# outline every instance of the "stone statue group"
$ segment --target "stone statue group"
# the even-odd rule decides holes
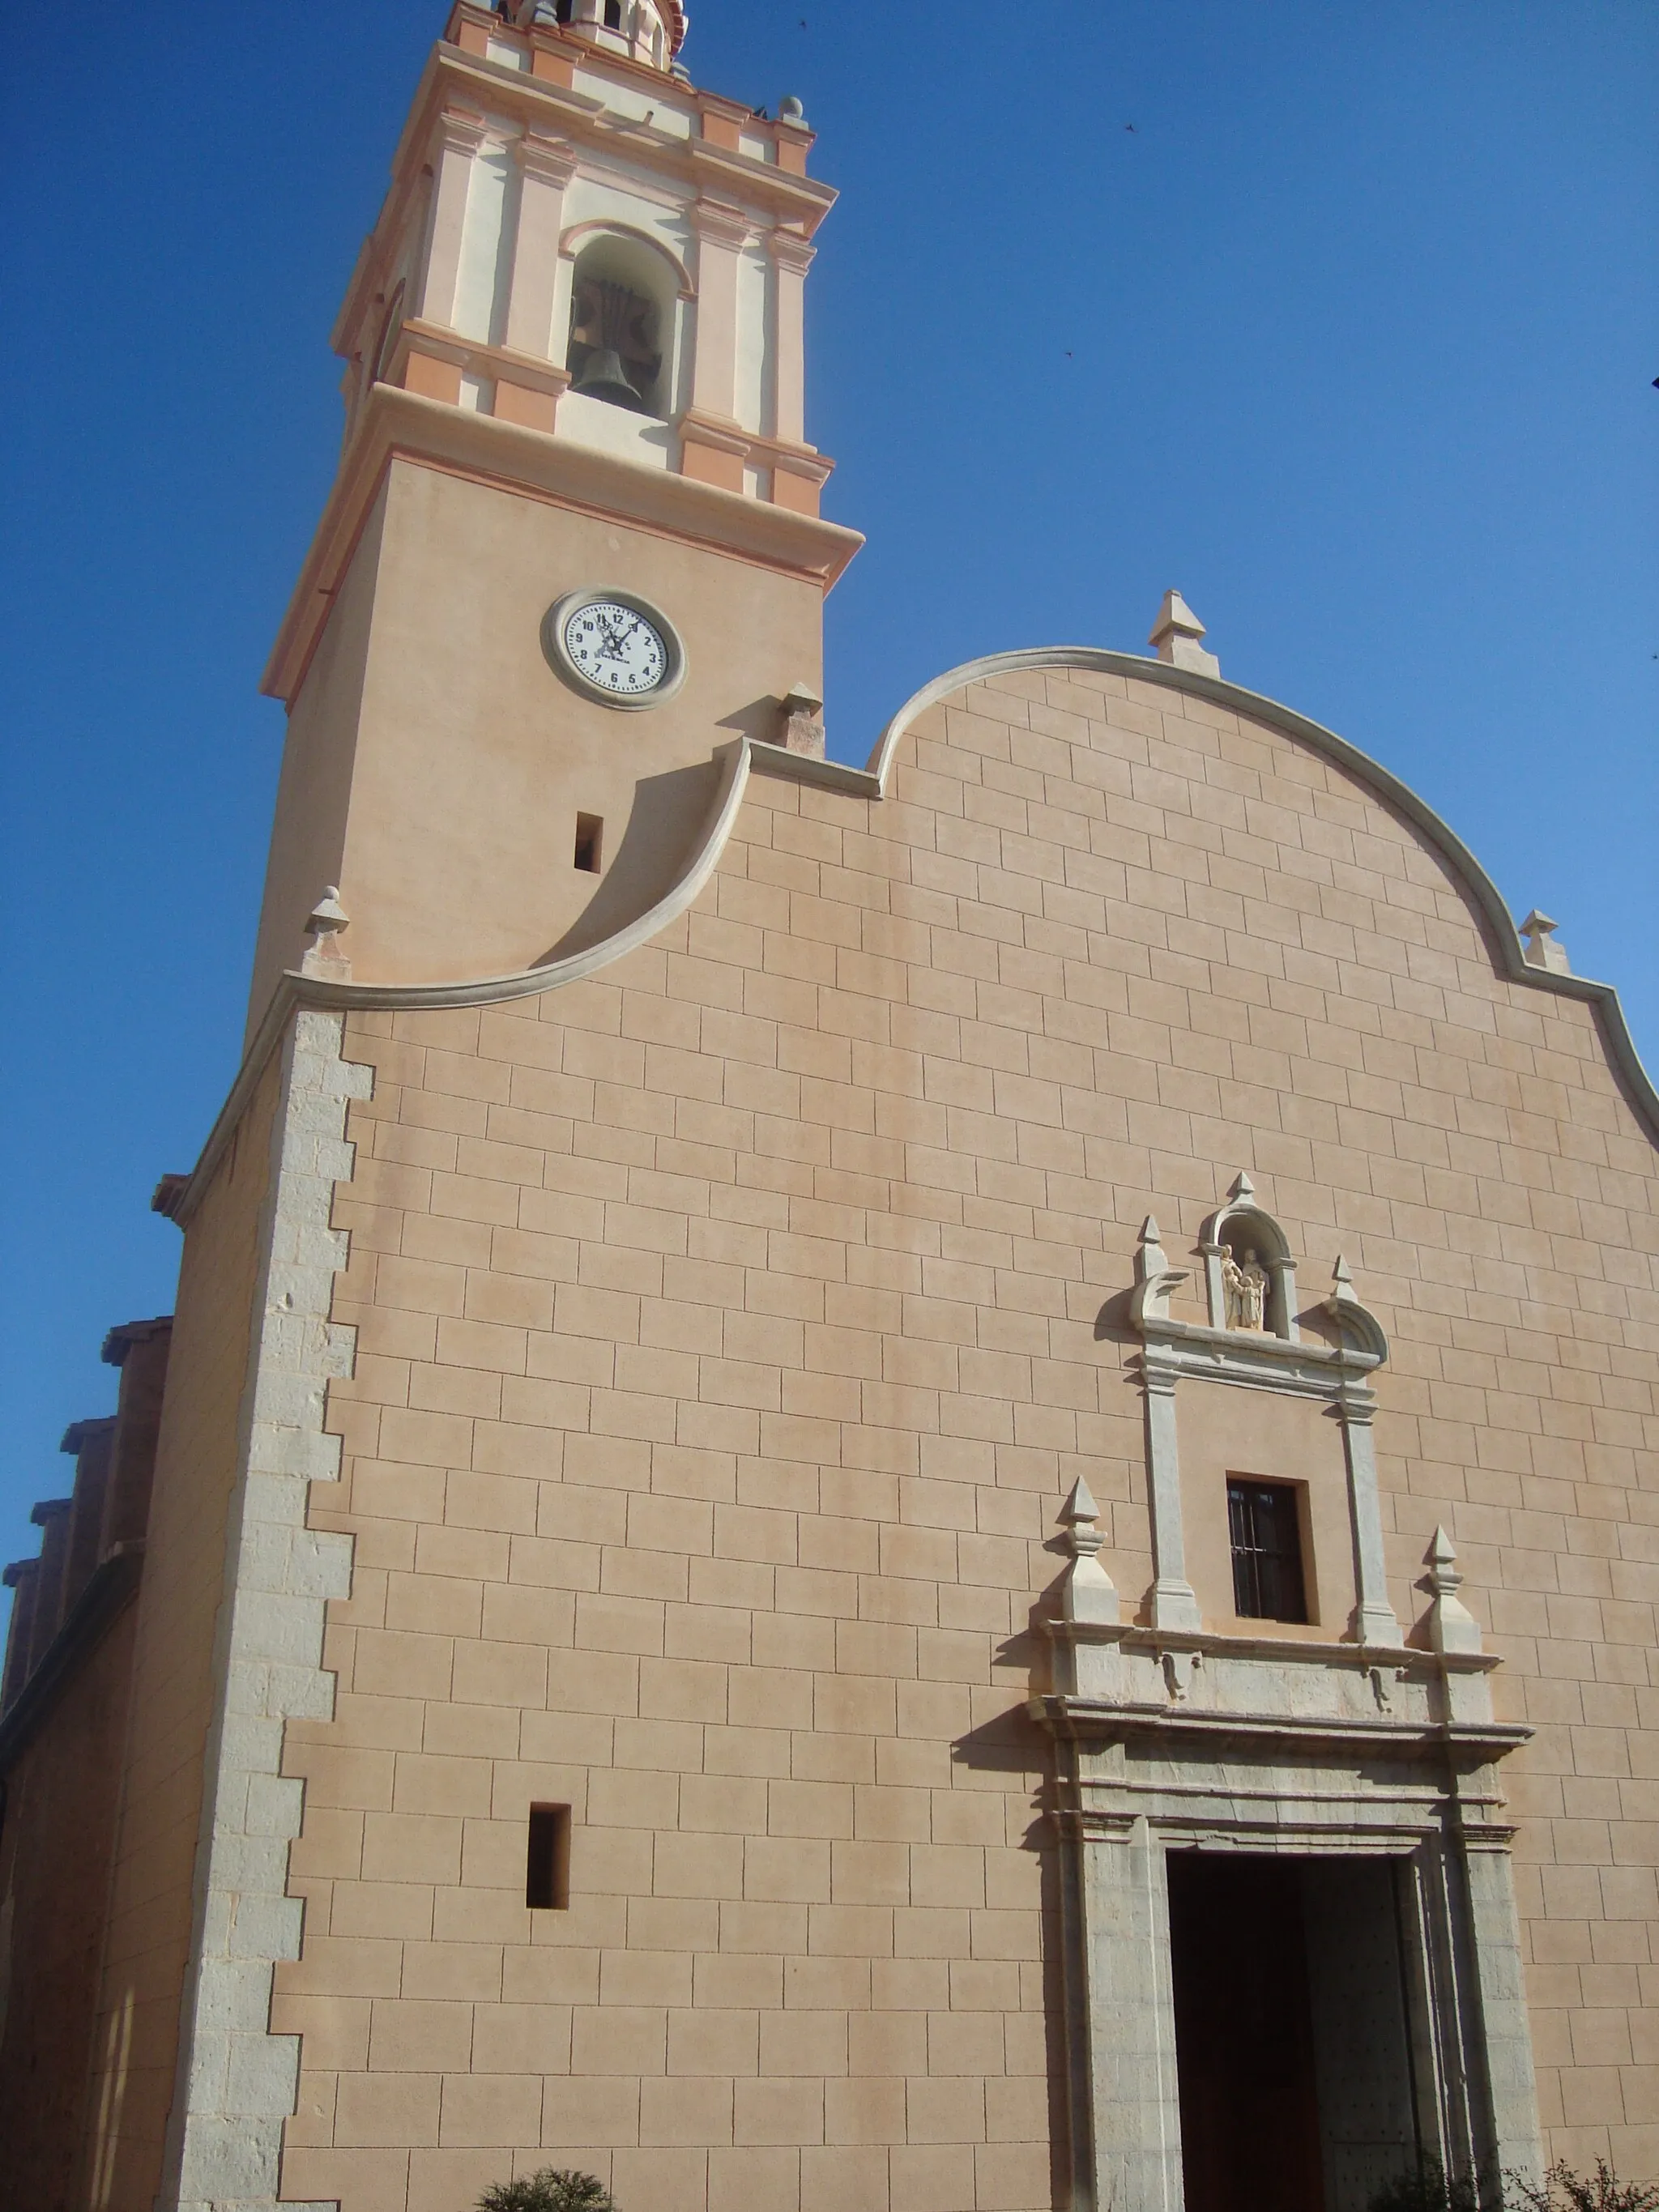
[[[1231,1328],[1262,1333],[1266,1328],[1266,1310],[1269,1276],[1260,1262],[1254,1249],[1246,1250],[1242,1263],[1229,1249],[1223,1251],[1221,1267],[1226,1304],[1226,1325]]]

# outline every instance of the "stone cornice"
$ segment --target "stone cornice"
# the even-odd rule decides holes
[[[1333,1716],[1236,1712],[1051,1695],[1031,1700],[1032,1716],[1060,1738],[1094,1744],[1134,1740],[1218,1755],[1223,1747],[1255,1746],[1274,1760],[1296,1753],[1345,1753],[1358,1759],[1417,1758],[1438,1747],[1476,1765],[1490,1764],[1528,1742],[1534,1731],[1523,1724],[1449,1720],[1346,1719]]]
[[[1143,1372],[1149,1387],[1173,1388],[1180,1379],[1205,1380],[1334,1402],[1342,1401],[1368,1412],[1376,1401],[1364,1378],[1381,1364],[1374,1354],[1237,1330],[1218,1330],[1171,1318],[1143,1322]]]
[[[571,441],[380,384],[369,391],[263,678],[262,690],[290,703],[297,694],[358,537],[392,459],[449,469],[517,493],[635,523],[763,567],[811,579],[828,591],[864,542],[860,534],[819,519],[580,446]]]
[[[1381,1665],[1430,1676],[1438,1673],[1480,1674],[1496,1671],[1502,1663],[1497,1654],[1480,1652],[1443,1653],[1394,1641],[1322,1640],[1282,1636],[1226,1634],[1212,1630],[1159,1629],[1137,1623],[1101,1623],[1051,1619],[1040,1624],[1041,1631],[1057,1644],[1115,1646],[1126,1650],[1160,1654],[1166,1650],[1194,1652],[1217,1659],[1229,1658],[1365,1668]]]

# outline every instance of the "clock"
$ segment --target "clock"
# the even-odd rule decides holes
[[[659,705],[678,690],[685,673],[686,655],[678,632],[662,611],[633,593],[617,589],[592,589],[568,593],[550,610],[543,625],[543,647],[552,666],[580,693],[608,706],[636,710]]]

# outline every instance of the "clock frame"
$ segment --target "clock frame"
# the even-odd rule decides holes
[[[688,663],[685,646],[677,628],[659,606],[634,592],[620,587],[593,586],[567,592],[550,608],[541,625],[544,654],[556,673],[582,696],[610,708],[636,712],[662,705],[677,693],[684,680]],[[662,642],[666,663],[662,678],[647,690],[633,695],[617,693],[594,681],[577,663],[568,642],[567,633],[573,618],[588,606],[604,602],[627,609],[649,623]]]

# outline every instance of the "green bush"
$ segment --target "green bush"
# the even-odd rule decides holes
[[[1510,2174],[1502,2187],[1469,2174],[1448,2176],[1437,2160],[1428,2159],[1371,2197],[1368,2212],[1659,2212],[1659,2185],[1621,2183],[1603,2160],[1598,2160],[1593,2175],[1577,2175],[1563,2160],[1550,2169],[1539,2185]]]
[[[1593,2176],[1578,2176],[1562,2160],[1547,2172],[1541,2187],[1524,2182],[1511,2182],[1512,2196],[1516,2212],[1659,2212],[1659,2185],[1622,2184],[1602,2160],[1598,2159]]]
[[[617,2212],[610,2191],[594,2177],[574,2170],[544,2168],[534,2174],[489,2188],[478,2201],[478,2212]]]

